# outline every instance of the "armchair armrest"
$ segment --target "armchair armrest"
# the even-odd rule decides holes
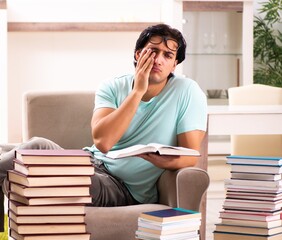
[[[171,206],[172,207],[179,207],[199,211],[200,207],[201,199],[203,195],[206,191],[209,185],[209,177],[206,171],[202,169],[195,167],[188,167],[176,171],[172,171],[166,170],[161,176],[158,182],[159,199],[159,203]]]

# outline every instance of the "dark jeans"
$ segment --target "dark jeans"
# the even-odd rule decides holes
[[[93,157],[93,166],[95,169],[95,174],[91,177],[92,183],[90,187],[90,193],[92,197],[92,206],[98,206],[102,207],[107,206],[121,206],[139,204],[132,196],[124,184],[121,180],[116,178],[108,172],[103,163]],[[15,157],[15,153],[17,149],[63,149],[58,145],[50,140],[43,138],[35,137],[20,145],[8,152],[1,155],[0,158],[0,183],[2,186],[4,192],[7,193],[7,184],[2,184],[7,175],[7,171],[13,169],[13,160]]]

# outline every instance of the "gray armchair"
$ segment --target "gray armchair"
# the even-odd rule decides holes
[[[100,240],[116,239],[125,240],[130,240],[135,239],[135,232],[137,228],[137,218],[141,212],[155,210],[172,207],[179,207],[201,211],[203,216],[201,227],[201,239],[205,240],[206,210],[206,193],[209,183],[209,178],[206,171],[207,165],[207,137],[204,139],[201,153],[202,155],[197,167],[186,168],[176,171],[165,171],[160,178],[158,182],[159,200],[158,204],[143,204],[131,206],[115,207],[86,207],[86,217],[87,229],[91,234],[91,239]],[[23,104],[23,141],[27,140],[34,136],[44,137],[54,141],[64,148],[76,149],[92,145],[92,141],[90,128],[90,122],[92,114],[95,95],[95,92],[79,91],[71,92],[31,92],[24,95]]]

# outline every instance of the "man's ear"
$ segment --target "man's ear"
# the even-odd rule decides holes
[[[137,50],[134,55],[135,60],[138,61],[138,60],[140,56],[141,50]]]
[[[175,60],[172,72],[174,71],[178,63],[178,60]]]

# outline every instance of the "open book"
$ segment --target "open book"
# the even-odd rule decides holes
[[[147,145],[137,144],[139,145],[130,146],[130,147],[119,150],[112,151],[108,152],[106,156],[113,159],[126,157],[140,155],[138,154],[155,153],[162,155],[177,155],[196,156],[200,156],[200,154],[197,150],[181,147],[172,146],[164,145],[156,143],[151,143]]]

